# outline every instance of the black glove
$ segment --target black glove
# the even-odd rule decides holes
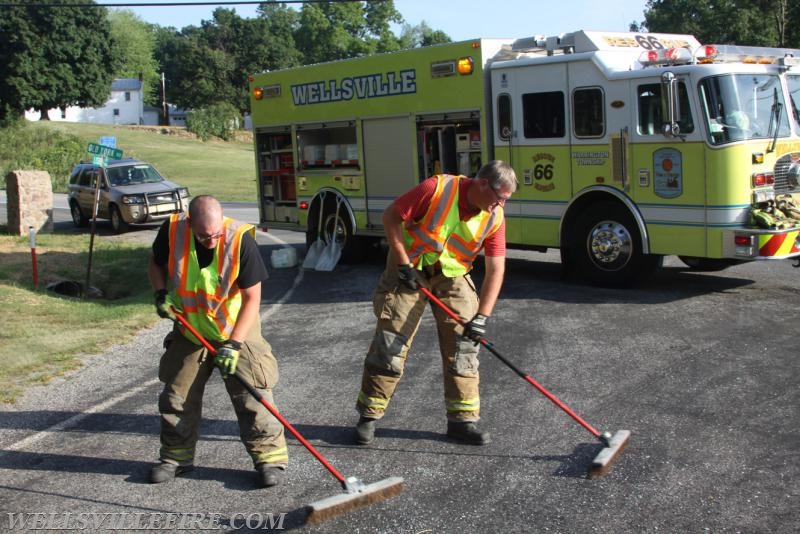
[[[476,314],[464,327],[464,331],[463,335],[473,341],[477,344],[485,337],[487,324],[489,317],[482,314]]]
[[[405,264],[398,265],[398,279],[408,288],[415,291],[419,289],[419,284],[417,276],[417,271],[411,263]]]
[[[155,305],[157,313],[161,318],[175,320],[176,318],[172,310],[173,302],[166,289],[162,289],[155,292]]]

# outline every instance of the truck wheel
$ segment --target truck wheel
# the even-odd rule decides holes
[[[110,208],[110,219],[112,228],[115,234],[120,234],[125,232],[129,229],[129,225],[124,220],[118,207],[113,205]]]
[[[653,271],[659,263],[660,257],[642,254],[641,237],[632,215],[615,202],[601,202],[590,206],[577,218],[569,247],[571,256],[579,272],[595,285],[614,287],[627,286]]]
[[[88,217],[84,216],[76,200],[70,201],[70,210],[73,223],[75,227],[81,228],[87,226],[88,222]]]
[[[326,208],[323,217],[322,234],[322,238],[326,245],[334,238],[339,245],[341,250],[341,260],[346,263],[351,263],[360,261],[362,254],[362,247],[360,241],[355,238],[351,224],[349,220],[346,216],[346,210],[344,207],[340,209],[337,225],[335,206],[331,209]],[[307,232],[307,243],[310,236]]]

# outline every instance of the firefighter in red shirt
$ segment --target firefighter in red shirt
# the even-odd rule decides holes
[[[361,416],[356,427],[356,442],[365,445],[374,441],[376,421],[383,416],[403,372],[407,356],[427,303],[425,296],[417,289],[422,283],[466,322],[465,329],[438,308],[433,307],[442,359],[448,437],[462,443],[482,445],[490,441],[489,433],[479,431],[476,424],[480,417],[478,358],[478,340],[485,335],[486,327],[502,286],[505,267],[505,222],[503,206],[516,190],[518,183],[513,168],[505,162],[494,160],[483,166],[474,177],[439,175],[430,177],[394,201],[385,211],[382,219],[389,247],[387,263],[372,300],[378,323],[366,357],[356,407]],[[482,248],[485,256],[485,276],[479,296],[470,275],[473,261]]]

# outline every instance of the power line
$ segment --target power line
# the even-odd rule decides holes
[[[346,3],[359,2],[363,0],[278,0],[268,1],[264,0],[246,1],[198,1],[157,3],[153,2],[95,3],[48,3],[44,2],[26,3],[22,4],[18,3],[0,3],[0,8],[7,7],[77,7],[81,8],[88,7],[169,7],[192,6],[214,6],[271,4],[302,4],[325,3]]]

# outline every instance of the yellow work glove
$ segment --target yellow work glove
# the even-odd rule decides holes
[[[175,314],[172,310],[174,303],[171,296],[166,289],[162,289],[155,292],[155,305],[157,313],[161,318],[176,320]]]
[[[239,353],[242,347],[241,343],[235,340],[229,339],[217,350],[214,362],[219,368],[223,378],[226,379],[231,375],[235,374],[238,361]]]

